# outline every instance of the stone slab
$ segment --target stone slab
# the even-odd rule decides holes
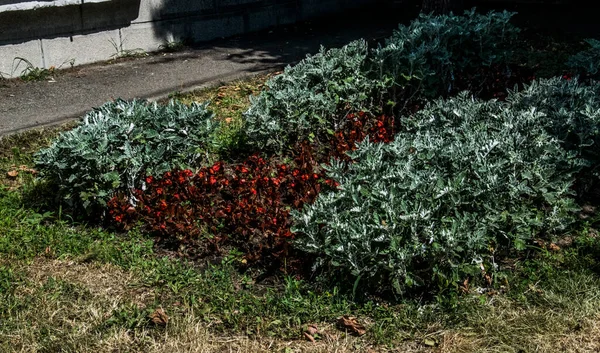
[[[29,61],[33,67],[44,67],[44,62],[42,53],[40,40],[34,40],[18,44],[0,46],[0,75],[4,77],[15,77],[20,76],[22,70],[26,69],[28,65],[25,61],[21,61],[17,58],[22,58]]]
[[[97,33],[50,39],[43,39],[42,44],[45,60],[46,67],[54,66],[57,67],[68,68],[71,63],[78,65],[111,59],[111,57],[117,55],[118,51],[122,49],[119,30],[113,30]]]

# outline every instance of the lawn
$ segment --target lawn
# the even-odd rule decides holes
[[[54,128],[35,130],[0,138],[0,351],[7,352],[427,352],[588,352],[600,350],[600,275],[600,236],[596,229],[598,217],[593,206],[587,206],[579,215],[583,220],[552,241],[539,236],[526,244],[526,248],[501,258],[501,272],[461,278],[456,289],[452,286],[394,294],[357,291],[357,282],[333,282],[328,276],[300,271],[286,260],[275,270],[258,261],[256,266],[248,266],[251,258],[227,242],[215,256],[204,256],[188,250],[195,243],[171,244],[164,235],[152,236],[141,222],[122,228],[103,219],[80,217],[72,213],[72,207],[58,201],[55,189],[38,179],[34,154],[52,143],[62,131],[70,131],[74,124]],[[222,125],[216,138],[218,149],[208,150],[198,168],[204,170],[219,160],[229,160],[239,167],[245,157],[238,146],[245,146],[238,132],[244,128],[244,113],[251,105],[248,95],[257,95],[277,73],[219,85],[189,94],[174,94],[170,97],[186,104],[207,101]],[[564,75],[562,61],[583,45],[578,41],[535,37],[524,43],[514,60],[532,68],[536,77]],[[278,156],[278,165],[293,157]]]

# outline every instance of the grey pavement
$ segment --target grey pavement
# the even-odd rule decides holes
[[[118,98],[128,99],[141,98],[156,100],[167,97],[172,92],[184,92],[262,72],[282,69],[285,65],[294,63],[312,53],[316,53],[321,45],[328,47],[338,47],[354,39],[363,38],[375,42],[389,36],[399,22],[393,19],[368,21],[347,21],[344,17],[321,22],[306,23],[243,36],[220,40],[175,53],[157,53],[146,57],[77,67],[59,71],[52,79],[40,82],[24,82],[20,80],[0,80],[0,136],[35,127],[57,124],[81,117],[86,112],[108,101]]]

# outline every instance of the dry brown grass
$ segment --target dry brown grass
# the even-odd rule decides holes
[[[375,346],[369,340],[340,332],[332,323],[318,323],[322,337],[315,342],[308,341],[299,332],[297,340],[283,340],[276,337],[237,335],[220,335],[211,330],[210,325],[191,311],[181,314],[173,314],[166,326],[158,328],[151,326],[132,329],[118,325],[110,327],[102,326],[114,311],[126,305],[134,305],[142,308],[154,306],[159,299],[153,289],[141,286],[138,276],[113,265],[36,258],[30,263],[17,264],[26,272],[27,282],[18,286],[15,294],[26,306],[10,318],[11,331],[0,330],[0,351],[19,352],[65,351],[70,352],[150,352],[154,353],[185,352],[195,353],[206,352],[341,352],[410,352],[468,353],[473,352],[600,352],[600,300],[596,294],[575,298],[548,290],[539,292],[551,306],[522,306],[499,295],[489,306],[489,311],[477,313],[461,327],[448,329],[438,326],[428,329],[429,334],[409,340],[395,342],[389,346]],[[573,280],[572,286],[586,284],[585,279]],[[427,346],[426,340],[436,346]]]
[[[16,287],[16,297],[28,305],[10,318],[12,329],[10,333],[0,330],[0,351],[23,352],[43,352],[50,350],[74,352],[154,352],[158,353],[177,352],[315,352],[361,352],[370,353],[392,351],[384,347],[375,347],[364,339],[343,333],[330,324],[319,324],[320,330],[328,333],[315,342],[307,341],[300,333],[297,340],[287,341],[276,338],[262,337],[249,337],[245,335],[218,335],[210,331],[210,325],[200,320],[192,313],[172,317],[163,329],[144,328],[132,330],[120,327],[99,329],[113,311],[125,304],[132,304],[142,307],[153,305],[156,295],[151,289],[138,286],[139,280],[136,275],[109,264],[80,263],[42,258],[36,258],[33,262],[16,264],[26,272],[27,283]],[[414,342],[400,342],[393,352],[421,352],[425,348]]]

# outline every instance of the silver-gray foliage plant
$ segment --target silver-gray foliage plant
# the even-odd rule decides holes
[[[251,99],[251,106],[245,114],[247,140],[257,148],[280,151],[299,141],[317,139],[338,129],[344,121],[344,115],[350,110],[363,110],[368,111],[381,108],[382,104],[391,103],[406,99],[408,94],[413,97],[437,97],[452,88],[455,73],[484,65],[504,62],[510,53],[510,45],[515,39],[518,29],[509,23],[512,13],[505,12],[482,15],[472,11],[466,11],[463,16],[446,15],[442,16],[422,15],[408,26],[400,25],[383,47],[371,50],[364,40],[355,41],[343,47],[326,50],[322,48],[318,54],[306,58],[295,66],[288,66],[283,73],[267,81],[267,89]]]
[[[587,75],[594,76],[600,74],[600,40],[590,38],[585,40],[590,46],[588,49],[578,53],[570,57],[567,63],[567,65],[574,69],[578,70],[579,72]]]
[[[293,230],[300,233],[296,244],[300,249],[317,255],[323,263],[345,270],[363,280],[384,281],[380,284],[393,287],[400,292],[415,284],[431,283],[434,272],[451,276],[462,268],[494,263],[494,253],[514,248],[522,250],[533,237],[543,234],[550,236],[565,233],[577,218],[573,187],[576,175],[585,168],[598,169],[598,159],[588,159],[589,151],[598,151],[597,136],[600,123],[600,105],[598,101],[598,87],[585,87],[576,82],[550,80],[534,83],[522,92],[513,93],[508,103],[475,100],[466,92],[455,98],[435,101],[413,116],[405,117],[401,128],[394,141],[388,144],[362,142],[349,154],[355,162],[347,163],[333,160],[328,167],[328,175],[340,183],[339,190],[320,194],[316,202],[293,214],[296,224]],[[568,130],[583,137],[569,148],[564,134]]]
[[[58,187],[59,194],[74,207],[83,207],[88,213],[104,206],[116,190],[126,191],[144,186],[142,178],[146,175],[159,176],[168,171],[178,167],[182,168],[193,165],[202,159],[206,150],[212,148],[215,143],[213,133],[218,125],[206,104],[193,103],[189,106],[172,100],[166,105],[139,100],[126,101],[119,99],[103,105],[86,114],[79,126],[72,130],[62,133],[51,146],[36,153],[36,163],[42,177]]]
[[[280,151],[295,141],[319,135],[336,129],[343,120],[343,116],[336,114],[340,108],[348,109],[356,109],[362,106],[378,83],[370,78],[366,77],[368,70],[364,67],[369,53],[366,41],[357,40],[341,48],[326,50],[322,47],[319,53],[313,56],[309,55],[297,65],[286,67],[283,73],[267,81],[267,89],[262,91],[259,95],[250,97],[251,105],[244,115],[246,122],[246,133],[250,142],[259,148]]]

